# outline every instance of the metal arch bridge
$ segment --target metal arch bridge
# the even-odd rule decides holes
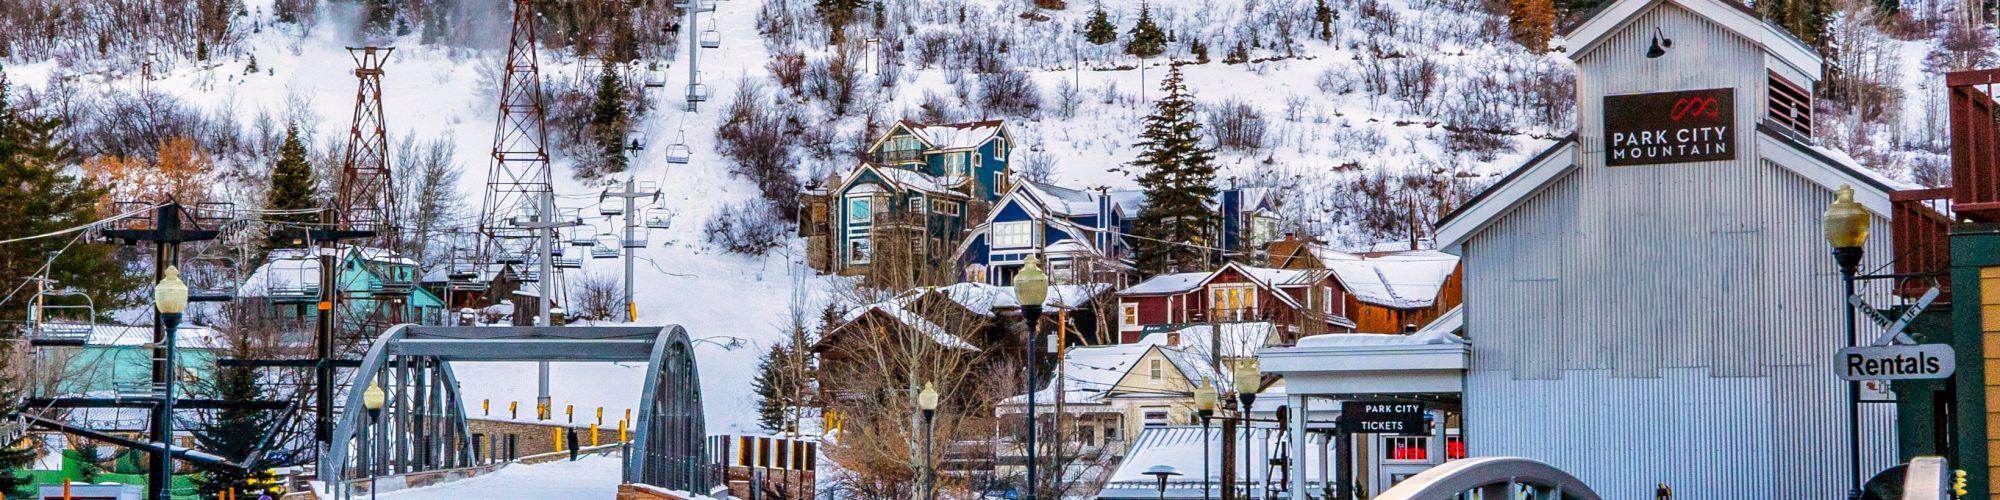
[[[448,361],[644,361],[648,363],[632,444],[624,469],[624,480],[689,491],[708,491],[717,481],[703,462],[705,433],[697,367],[690,339],[682,327],[446,327],[403,324],[388,329],[373,344],[354,373],[328,449],[320,466],[320,477],[331,485],[376,474],[388,475],[471,466],[475,461],[475,446],[466,422],[466,410]],[[388,397],[378,416],[371,418],[364,409],[363,394],[370,381],[378,381]]]
[[[1523,457],[1474,457],[1454,461],[1434,467],[1401,482],[1374,498],[1381,500],[1506,499],[1525,498],[1539,500],[1600,500],[1600,496],[1576,477],[1543,462]]]

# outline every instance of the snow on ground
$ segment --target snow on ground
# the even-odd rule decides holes
[[[466,499],[489,500],[606,499],[615,497],[617,487],[621,480],[620,460],[615,456],[598,455],[582,458],[576,461],[562,461],[533,465],[509,465],[489,474],[428,487],[380,493],[378,499]]]

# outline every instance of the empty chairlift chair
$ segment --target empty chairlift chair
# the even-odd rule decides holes
[[[625,214],[622,200],[618,201],[613,201],[607,200],[602,194],[598,206],[598,210],[601,215],[608,216],[616,216]]]
[[[667,161],[671,164],[686,164],[690,162],[691,158],[691,149],[689,145],[685,143],[685,134],[682,132],[677,142],[668,146],[665,155]]]
[[[667,211],[663,208],[650,208],[645,211],[646,214],[644,222],[646,227],[650,229],[669,229],[670,225],[671,219]]]
[[[720,48],[720,32],[713,28],[710,28],[703,31],[699,37],[699,43],[702,48]]]
[[[580,269],[582,266],[581,250],[576,256],[571,256],[569,250],[553,255],[552,266],[558,269]]]
[[[650,64],[648,69],[645,71],[643,85],[646,88],[661,88],[665,86],[667,78],[667,72],[664,66],[657,62]]]
[[[649,242],[649,236],[648,231],[641,229],[636,229],[632,231],[632,237],[627,239],[622,240],[623,248],[644,248],[648,246]]]
[[[597,244],[596,236],[591,230],[580,226],[568,228],[569,233],[569,242],[571,246],[580,247],[591,247]]]
[[[29,320],[30,346],[81,346],[86,344],[95,328],[94,320],[97,316],[94,303],[87,294],[71,291],[59,292],[46,292],[37,297],[36,304],[30,308],[33,313]],[[57,297],[82,297],[85,304],[49,304],[48,299]]]
[[[619,257],[619,250],[618,245],[607,243],[602,243],[591,248],[591,257],[597,259],[610,259]],[[618,240],[614,237],[608,234],[600,237],[613,242]]]

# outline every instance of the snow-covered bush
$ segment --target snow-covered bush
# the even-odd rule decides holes
[[[725,112],[726,118],[716,132],[720,151],[733,161],[731,172],[751,180],[758,186],[760,194],[774,206],[791,207],[798,203],[798,183],[791,168],[798,142],[786,130],[787,125],[802,122],[787,108],[775,105],[759,80],[746,79],[739,84],[738,90]],[[796,211],[786,210],[778,212],[788,220]]]
[[[980,104],[988,113],[1008,116],[1033,117],[1038,113],[1042,105],[1042,99],[1037,85],[1025,72],[1018,70],[1004,70],[999,72],[984,73],[979,76],[980,90]]]
[[[1210,108],[1207,113],[1207,128],[1212,131],[1217,145],[1229,149],[1240,151],[1256,150],[1264,146],[1268,128],[1262,112],[1252,105],[1241,100],[1232,98]]]
[[[768,202],[753,200],[749,202],[725,205],[704,226],[705,240],[711,245],[730,252],[749,255],[760,255],[781,245],[787,236],[789,225]]]

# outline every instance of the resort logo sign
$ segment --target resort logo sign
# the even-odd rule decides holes
[[[1614,95],[1604,97],[1604,132],[1607,167],[1736,159],[1733,88],[1712,89],[1642,94]]]

